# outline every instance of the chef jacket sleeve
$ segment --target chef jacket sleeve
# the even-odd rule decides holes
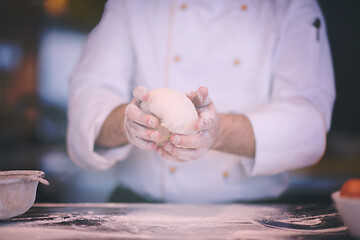
[[[246,114],[252,125],[256,142],[256,156],[252,166],[249,171],[251,175],[265,175],[274,174],[311,165],[317,162],[323,154],[326,146],[326,134],[330,127],[333,103],[335,98],[335,90],[331,56],[325,28],[325,22],[316,1],[290,1],[284,12],[278,44],[274,53],[274,62],[272,74],[272,88],[270,93],[270,102],[248,112]]]
[[[132,75],[133,63],[133,57],[129,31],[127,25],[126,6],[123,1],[109,1],[105,6],[104,12],[101,20],[89,35],[84,46],[83,53],[77,66],[70,79],[67,140],[67,144],[68,152],[72,160],[81,166],[90,169],[107,169],[114,165],[117,161],[126,157],[131,147],[130,145],[98,151],[94,149],[95,141],[98,135],[102,125],[109,113],[116,107],[130,101],[130,80]]]

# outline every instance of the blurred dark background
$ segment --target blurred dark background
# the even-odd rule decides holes
[[[0,170],[27,169],[39,169],[45,171],[46,177],[52,184],[48,187],[40,186],[37,201],[52,202],[96,202],[107,201],[115,184],[107,172],[94,172],[82,170],[73,164],[67,155],[65,146],[67,98],[67,81],[81,52],[82,45],[87,34],[100,20],[105,1],[101,0],[2,0],[0,4]],[[329,194],[339,189],[344,181],[353,177],[360,177],[360,46],[360,0],[320,0],[319,3],[325,16],[333,58],[337,91],[337,97],[333,114],[332,128],[329,133],[326,153],[319,164],[292,173],[290,189],[279,201],[297,202],[330,201]]]

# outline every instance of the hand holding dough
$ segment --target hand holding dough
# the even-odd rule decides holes
[[[158,147],[156,143],[161,138],[161,133],[155,129],[159,124],[158,118],[152,115],[144,113],[139,106],[142,101],[147,101],[149,97],[149,91],[144,87],[138,87],[133,90],[134,99],[128,105],[125,111],[124,130],[126,134],[128,141],[141,149],[146,150],[154,150]]]
[[[218,118],[218,114],[214,105],[208,94],[208,89],[205,87],[201,87],[194,91],[188,93],[187,96],[195,107],[199,115],[199,117],[195,124],[195,130],[199,133],[190,135],[174,134],[170,137],[170,141],[164,142],[163,147],[157,148],[157,153],[165,158],[180,161],[186,161],[199,159],[203,155],[205,154],[214,143],[219,135]]]
[[[198,115],[196,110],[193,104],[188,97],[183,94],[171,89],[167,88],[158,88],[160,89],[155,89],[149,92],[149,98],[145,101],[141,101],[140,107],[145,113],[149,113],[154,115],[160,119],[160,125],[155,129],[161,132],[162,137],[157,143],[160,145],[167,140],[168,140],[172,133],[175,133],[184,135],[195,134],[198,132],[195,128],[195,125],[198,119]]]

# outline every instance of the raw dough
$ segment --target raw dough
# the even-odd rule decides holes
[[[172,133],[184,134],[185,135],[192,134],[196,134],[197,132],[195,129],[195,124],[198,118],[198,115],[195,108],[193,104],[187,96],[172,89],[166,88],[158,88],[150,91],[150,95],[148,100],[141,103],[140,108],[145,112],[150,113],[154,115],[159,118],[161,124],[157,128],[162,134],[162,139],[158,142],[163,142],[169,138]]]

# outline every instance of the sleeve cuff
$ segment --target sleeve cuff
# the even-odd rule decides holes
[[[71,159],[80,166],[88,169],[99,170],[104,170],[110,168],[117,162],[125,158],[128,154],[131,148],[131,145],[125,145],[117,148],[103,149],[95,151],[95,142],[103,123],[113,109],[122,104],[127,102],[116,94],[105,90],[106,89],[91,89],[91,88],[84,91],[77,96],[76,101],[69,110],[69,122],[67,134],[67,142],[68,152]]]
[[[245,114],[251,122],[255,137],[256,147],[255,159],[247,162],[246,169],[250,176],[263,175],[271,175],[311,165],[320,159],[325,149],[326,139],[326,128],[324,120],[321,115],[309,102],[299,99],[274,102],[255,110]]]

